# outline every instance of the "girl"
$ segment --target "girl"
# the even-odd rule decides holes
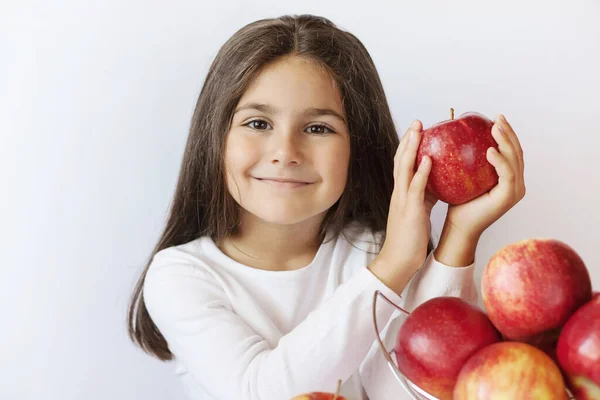
[[[359,39],[323,18],[305,15],[257,21],[239,30],[220,50],[209,71],[195,109],[178,182],[167,225],[135,289],[129,312],[129,336],[148,353],[164,361],[172,359],[190,400],[285,400],[310,391],[334,391],[339,378],[343,381],[341,394],[350,400],[399,398],[402,389],[394,380],[375,341],[371,317],[373,294],[377,289],[409,311],[432,297],[448,295],[478,301],[473,277],[475,248],[482,232],[518,202],[524,195],[522,152],[515,133],[503,117],[496,118],[493,133],[501,151],[488,150],[487,158],[500,175],[499,183],[490,192],[464,205],[450,206],[436,251],[430,242],[430,212],[436,201],[425,189],[432,161],[428,158],[414,171],[422,124],[416,120],[400,142],[375,65]],[[376,316],[389,346],[403,319],[389,304],[379,303]]]

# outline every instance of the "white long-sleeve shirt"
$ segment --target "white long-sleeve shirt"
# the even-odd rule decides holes
[[[298,394],[315,391],[335,392],[338,379],[343,381],[341,394],[349,400],[409,399],[392,374],[376,341],[372,319],[373,294],[377,289],[396,303],[409,311],[430,298],[446,295],[457,296],[476,304],[478,296],[473,277],[474,265],[457,269],[437,262],[431,253],[400,297],[385,285],[366,268],[380,250],[381,235],[376,235],[354,223],[336,238],[321,245],[311,263],[300,269],[288,271],[268,271],[245,266],[226,256],[208,236],[160,251],[153,259],[144,284],[144,301],[152,319],[165,338],[174,357],[175,367],[188,397],[193,400],[288,400]],[[383,301],[379,301],[377,311],[378,324],[387,348],[393,348],[396,335],[405,316]]]

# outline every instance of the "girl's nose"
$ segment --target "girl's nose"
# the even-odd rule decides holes
[[[284,132],[277,132],[271,137],[272,143],[271,155],[273,164],[289,165],[292,164],[301,164],[303,159],[300,140],[295,132],[288,131]]]

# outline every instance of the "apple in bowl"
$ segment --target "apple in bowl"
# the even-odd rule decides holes
[[[453,395],[453,400],[511,399],[533,399],[566,400],[566,389],[559,367],[542,351],[533,346],[525,343],[509,341],[503,341],[488,346],[475,353],[464,365],[459,374]]]
[[[335,393],[326,392],[318,391],[310,392],[298,395],[292,398],[291,400],[347,400],[344,396],[339,395],[340,390],[342,382],[343,381],[339,380],[338,381],[337,389]]]
[[[337,396],[333,393],[325,392],[310,392],[312,393],[308,393],[297,396],[296,396],[291,400],[346,400],[345,397],[338,395]]]
[[[567,321],[576,310],[591,299],[592,295],[591,279],[585,263],[574,249],[565,243],[554,239],[540,238],[531,238],[507,245],[493,255],[484,269],[481,285],[481,290],[484,307],[490,319],[505,339],[526,342],[543,349],[554,359],[553,352],[560,332]]]
[[[592,299],[577,310],[566,323],[559,337],[556,351],[559,363],[566,375],[569,386],[575,395],[577,399],[587,400],[600,399],[600,293],[595,293]]]
[[[485,314],[480,308],[460,298],[448,296],[443,296],[430,299],[417,307],[409,314],[399,331],[394,349],[399,370],[414,384],[429,394],[441,400],[451,400],[453,390],[459,371],[468,358],[478,350],[490,344],[500,341],[499,334]]]

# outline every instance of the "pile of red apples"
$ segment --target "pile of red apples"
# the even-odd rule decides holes
[[[564,399],[567,387],[578,400],[600,399],[600,293],[593,293],[589,274],[585,264],[573,248],[558,240],[534,238],[521,241],[508,245],[494,254],[486,266],[482,277],[481,288],[484,309],[455,297],[439,297],[428,300],[408,315],[398,334],[394,350],[399,369],[409,380],[433,396],[442,400],[531,399]]]

